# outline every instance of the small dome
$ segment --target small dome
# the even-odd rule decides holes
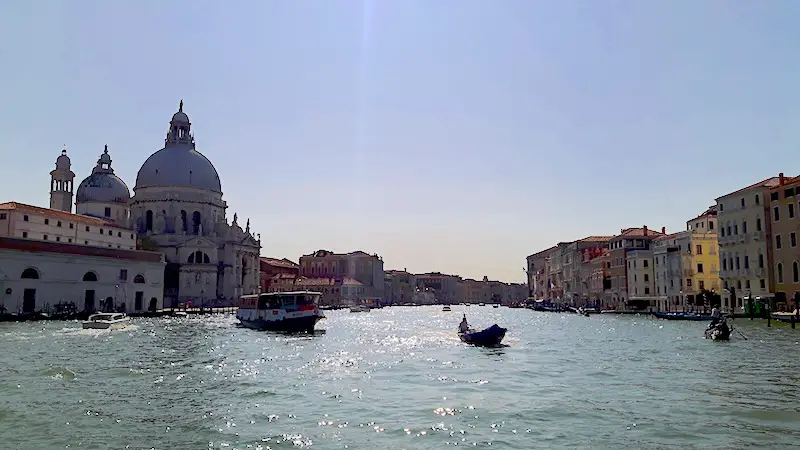
[[[187,115],[181,111],[179,111],[174,114],[171,120],[171,122],[178,123],[189,123],[189,119]]]
[[[82,181],[78,187],[76,193],[76,203],[95,202],[128,204],[130,201],[130,192],[126,184],[118,177],[114,173],[96,172],[91,175]]]
[[[111,165],[112,161],[106,144],[104,151],[97,162],[97,166],[93,169],[92,174],[81,182],[76,192],[76,203],[95,202],[128,204],[130,201],[130,192],[127,186],[120,178],[115,175]]]
[[[71,161],[67,154],[66,149],[63,149],[61,155],[57,158],[56,165],[56,170],[64,170],[69,171],[71,168]]]

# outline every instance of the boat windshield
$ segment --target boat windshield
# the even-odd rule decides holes
[[[318,305],[319,295],[317,294],[307,294],[305,295],[297,295],[296,301],[298,306],[311,305]]]

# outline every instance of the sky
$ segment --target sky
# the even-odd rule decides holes
[[[230,221],[235,213],[262,237],[262,255],[294,259],[321,248],[345,253],[357,249],[381,255],[387,268],[452,273],[466,277],[524,281],[525,257],[562,241],[619,233],[622,228],[643,226],[677,232],[721,195],[781,172],[799,175],[800,107],[799,73],[800,1],[701,1],[375,0],[299,1],[131,1],[40,0],[0,3],[0,200],[48,206],[49,173],[65,144],[79,180],[87,176],[107,143],[116,173],[133,189],[138,169],[150,154],[161,148],[170,118],[183,98],[199,150],[213,162],[221,178]]]

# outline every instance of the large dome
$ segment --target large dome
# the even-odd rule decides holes
[[[190,132],[191,126],[188,116],[183,112],[183,102],[181,101],[179,111],[173,115],[165,142],[165,147],[151,155],[142,166],[138,172],[134,190],[151,187],[188,187],[213,191],[221,193],[221,185],[218,173],[211,162],[203,155],[195,149],[194,139]]]
[[[169,145],[153,154],[143,164],[138,173],[134,189],[153,187],[189,187],[221,192],[221,183],[217,172],[213,165],[205,156],[198,152],[190,145],[184,144],[182,145]]]
[[[130,192],[127,186],[120,178],[115,175],[111,165],[111,159],[106,145],[104,152],[99,159],[97,165],[93,170],[91,175],[82,181],[77,188],[76,197],[76,203],[96,202],[128,204],[130,200]]]

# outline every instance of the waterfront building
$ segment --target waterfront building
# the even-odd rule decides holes
[[[131,229],[103,219],[68,212],[64,210],[43,208],[16,202],[0,203],[0,236],[43,241],[127,250],[136,250],[136,237]]]
[[[489,285],[486,283],[473,279],[464,279],[458,284],[463,287],[463,294],[459,294],[458,299],[462,302],[473,304],[485,303],[489,302],[491,297]]]
[[[384,280],[385,284],[384,291],[383,302],[387,304],[401,304],[413,302],[417,286],[416,277],[405,270],[386,270]]]
[[[592,264],[595,259],[602,256],[607,253],[608,242],[614,236],[590,236],[574,242],[569,247],[573,254],[572,259],[574,267],[572,271],[573,280],[570,284],[571,292],[571,297],[574,299],[573,304],[577,306],[585,306],[592,300],[591,295],[591,284],[594,270],[596,270],[596,266]]]
[[[464,301],[459,298],[460,290],[459,286],[462,279],[456,275],[450,275],[437,272],[432,272],[428,273],[415,275],[418,290],[423,292],[428,291],[433,292],[437,302],[450,304]]]
[[[78,310],[91,312],[97,310],[121,310],[127,312],[155,311],[162,308],[164,265],[164,259],[161,253],[86,245],[26,238],[0,237],[0,308],[8,312],[23,312],[48,311],[58,303],[74,303]],[[73,215],[61,210],[51,210],[54,214]]]
[[[706,299],[701,296],[706,293],[721,294],[719,271],[720,257],[718,249],[718,215],[716,205],[709,208],[697,217],[686,221],[687,230],[682,233],[677,242],[682,256],[683,295],[685,299],[685,307],[693,307],[697,309],[710,309],[713,305],[706,303]],[[741,268],[746,271],[750,270],[749,261],[745,261]],[[722,303],[722,306],[729,309],[730,305]]]
[[[264,257],[259,257],[260,275],[260,284],[261,292],[272,292],[270,285],[275,276],[281,274],[290,274],[296,276],[299,274],[299,265],[290,260],[285,258],[281,259]]]
[[[549,262],[551,254],[559,247],[554,246],[547,249],[531,255],[526,258],[527,266],[527,272],[529,296],[537,300],[550,299],[550,291],[549,274],[550,266]]]
[[[610,265],[606,272],[610,282],[610,290],[611,303],[615,305],[633,309],[646,307],[650,305],[649,299],[643,301],[630,299],[633,292],[638,297],[639,287],[644,291],[645,283],[642,277],[641,284],[638,275],[636,282],[631,285],[632,289],[629,289],[628,264],[628,253],[642,251],[641,253],[634,253],[634,257],[638,259],[644,258],[654,239],[666,234],[663,227],[661,232],[651,230],[646,226],[641,227],[622,229],[619,235],[613,237],[608,243]],[[641,263],[637,263],[637,269],[642,268]],[[652,288],[652,282],[648,282],[647,286]]]
[[[800,235],[800,177],[790,178],[780,174],[777,185],[769,189],[769,205],[770,229],[772,236],[770,243],[773,255],[771,266],[774,277],[776,308],[793,310],[797,307],[800,290],[800,249],[798,242]]]
[[[306,278],[327,278],[340,279],[349,278],[359,281],[363,288],[364,298],[378,301],[383,298],[385,285],[384,262],[376,253],[371,255],[361,251],[355,251],[348,253],[336,253],[326,250],[319,250],[310,254],[301,256],[299,262],[299,275]]]
[[[226,214],[227,204],[223,199],[220,178],[213,164],[196,149],[190,121],[181,104],[170,121],[163,148],[150,155],[138,171],[133,196],[130,203],[130,220],[138,234],[144,236],[164,254],[167,262],[164,275],[164,302],[169,305],[189,301],[198,304],[224,304],[233,302],[242,295],[256,293],[260,287],[260,240],[250,232],[249,219],[244,229],[239,225],[237,215],[228,223]]]
[[[643,248],[639,249],[632,249],[626,253],[628,296],[629,303],[638,303],[642,306],[646,306],[652,308],[656,308],[655,296],[655,279],[653,267],[653,253],[652,248]]]
[[[769,296],[775,287],[773,271],[773,247],[769,244],[773,238],[770,229],[771,224],[769,206],[770,189],[779,185],[781,176],[768,178],[723,196],[716,198],[718,225],[718,237],[723,305],[740,310],[743,306],[743,296]]]
[[[607,272],[610,267],[610,254],[608,248],[603,248],[600,254],[590,260],[587,264],[590,272],[589,291],[589,296],[590,302],[604,306],[610,303],[610,298],[607,298],[606,293],[610,288],[610,283],[608,279]]]
[[[564,283],[563,262],[567,256],[564,250],[565,246],[569,244],[568,242],[563,242],[557,244],[550,255],[549,260],[548,276],[549,290],[549,301],[557,302],[561,302],[564,296]]]

